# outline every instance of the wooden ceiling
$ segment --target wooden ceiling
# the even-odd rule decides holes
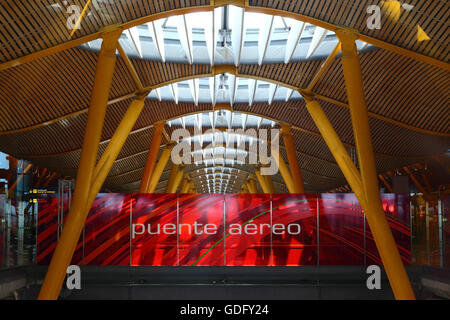
[[[66,16],[61,14],[58,20],[48,14],[44,5],[52,5],[52,1],[29,1],[21,0],[2,4],[0,11],[3,23],[0,28],[0,151],[10,154],[67,175],[75,176],[78,164],[89,102],[95,71],[96,53],[75,47],[37,58],[39,52],[68,42],[68,31],[65,27]],[[443,68],[383,49],[377,49],[361,54],[361,64],[378,171],[383,172],[416,162],[449,151],[450,121],[449,113],[450,83],[449,67]],[[414,12],[401,18],[401,23],[393,24],[378,30],[368,30],[363,8],[383,1],[274,1],[262,0],[248,2],[248,9],[269,8],[277,10],[276,14],[296,13],[330,25],[343,25],[354,29],[361,34],[423,55],[437,61],[448,62],[448,23],[445,19],[449,11],[449,4],[443,0],[409,1],[415,6]],[[237,104],[232,107],[235,111],[251,113],[293,125],[295,142],[308,191],[325,191],[347,184],[308,113],[303,101],[296,100],[285,103],[258,103],[251,105]],[[174,118],[184,114],[211,110],[211,105],[147,100],[143,111],[112,169],[104,186],[113,191],[135,191],[138,187],[155,122]],[[83,20],[82,29],[75,35],[74,39],[85,39],[91,35],[96,37],[102,27],[116,23],[128,23],[155,13],[196,6],[206,9],[210,8],[210,1],[155,1],[127,0],[111,2],[105,17],[90,16]],[[321,104],[340,137],[352,154],[354,143],[340,58],[337,57],[325,75],[312,90],[323,97]],[[292,88],[305,88],[319,70],[323,60],[284,64],[240,65],[236,72],[242,77],[254,77],[279,83]],[[118,57],[99,153],[104,150],[135,92],[134,82],[127,70],[124,61]],[[210,76],[215,71],[208,65],[192,65],[139,60],[132,60],[144,86],[156,86],[186,78]],[[419,43],[410,34],[417,25],[424,29],[432,40]],[[275,187],[280,192],[287,190],[277,175]],[[165,172],[157,189],[164,191]],[[84,1],[72,1],[83,6]]]

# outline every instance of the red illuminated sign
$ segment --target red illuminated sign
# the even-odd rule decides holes
[[[203,266],[289,266],[314,265],[350,265],[379,264],[380,260],[372,235],[354,194],[261,195],[251,194],[188,194],[184,195],[168,194],[101,194],[96,199],[90,211],[83,234],[78,244],[72,263],[92,265]],[[404,262],[410,263],[409,197],[404,195],[384,194],[382,198],[386,214]],[[39,203],[38,228],[38,264],[48,264],[57,241],[57,212],[58,204],[56,196],[46,195]]]

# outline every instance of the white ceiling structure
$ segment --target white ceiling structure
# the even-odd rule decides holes
[[[191,152],[191,159],[196,166],[202,166],[202,168],[195,171],[198,185],[203,189],[198,192],[219,193],[229,192],[237,186],[241,186],[245,181],[248,176],[238,167],[248,164],[249,153],[253,151],[257,144],[266,142],[244,132],[249,129],[258,129],[262,127],[269,128],[279,128],[278,123],[268,119],[253,115],[225,110],[215,110],[217,111],[206,112],[180,117],[167,122],[167,126],[175,128],[196,129],[199,133],[182,139],[181,138],[176,142],[185,141],[192,145],[197,145],[200,147]]]
[[[237,66],[241,64],[286,63],[297,61],[320,59],[328,56],[339,42],[334,33],[313,25],[292,19],[258,13],[246,12],[241,8],[230,5],[217,8],[212,12],[201,12],[169,17],[151,22],[126,30],[120,40],[125,51],[131,57],[157,61],[196,64],[233,64]],[[101,44],[101,40],[97,39],[82,46],[99,51]],[[358,50],[365,50],[369,45],[358,40]]]
[[[292,19],[258,13],[245,12],[242,8],[229,5],[214,9],[214,11],[193,13],[160,19],[126,30],[120,38],[121,45],[130,58],[164,62],[192,64],[226,65],[281,63],[321,59],[329,56],[339,42],[335,33],[313,25]],[[302,99],[301,95],[295,90],[273,83],[224,73],[212,77],[198,78],[170,84],[152,91],[147,98],[162,101],[187,102],[196,104],[206,103],[211,105],[245,103],[251,105],[255,103],[269,103]],[[216,132],[212,134],[203,134],[190,138],[189,143],[212,144],[212,148],[202,150],[202,160],[193,164],[207,166],[196,173],[197,185],[201,187],[200,192],[220,193],[231,191],[244,182],[249,173],[236,175],[237,166],[246,165],[238,160],[238,152],[245,152],[246,157],[249,153],[239,148],[239,143],[248,146],[256,142],[252,137]],[[263,126],[275,127],[277,124],[271,120],[226,110],[222,110],[185,116],[168,122],[168,126],[201,128],[201,130],[221,128],[233,129],[238,128],[248,129]],[[89,50],[100,51],[101,40],[97,39],[81,46]],[[369,44],[358,41],[357,46],[360,51],[368,49]],[[230,140],[237,142],[238,148],[229,147]],[[224,144],[215,145],[216,141],[224,141]]]
[[[214,105],[219,104],[228,104],[233,105],[236,103],[245,103],[251,105],[254,103],[266,103],[271,104],[274,102],[283,101],[287,102],[293,99],[301,99],[301,95],[297,91],[277,84],[259,80],[241,77],[225,73],[211,77],[192,79],[170,84],[152,91],[149,95],[149,98],[156,99],[160,101],[189,102],[196,104],[202,103],[206,103]]]

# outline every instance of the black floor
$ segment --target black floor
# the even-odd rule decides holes
[[[393,295],[385,275],[383,273],[381,290],[368,290],[366,284],[367,275],[364,267],[345,266],[297,267],[147,267],[87,266],[81,268],[82,290],[62,290],[60,299],[116,299],[187,300],[285,300],[351,299],[362,300],[393,299]],[[36,299],[46,268],[41,267],[17,268],[14,272],[27,277],[27,286],[6,298]],[[449,274],[448,270],[419,267],[409,267],[408,271],[417,297],[421,299],[440,298],[423,286],[421,280],[425,275],[444,278]],[[7,279],[0,270],[0,281]],[[8,274],[11,278],[11,269]]]

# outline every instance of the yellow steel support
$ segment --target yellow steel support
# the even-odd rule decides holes
[[[39,187],[41,184],[46,174],[48,169],[46,168],[44,168],[41,173],[40,172],[39,178],[36,184],[36,187]]]
[[[410,178],[417,187],[422,194],[426,197],[428,196],[428,193],[419,181],[413,174],[406,165],[404,168],[403,166],[403,170],[408,174]]]
[[[249,184],[245,183],[242,185],[243,191],[243,193],[249,193],[249,190],[248,185]]]
[[[118,39],[123,30],[115,28],[104,33],[101,49],[98,56],[96,72],[94,81],[85,133],[73,199],[69,213],[60,238],[58,242],[47,272],[38,298],[46,300],[57,299],[63,283],[65,276],[83,227],[87,214],[85,208],[87,203],[100,141],[106,110],[116,59],[116,51]]]
[[[183,180],[180,187],[180,192],[178,193],[187,193],[189,186],[189,175],[186,173],[185,175],[184,173]]]
[[[291,131],[291,127],[286,124],[282,124],[282,131],[283,137],[288,159],[291,175],[293,179],[294,185],[294,192],[299,194],[304,193],[304,185],[302,176],[297,155],[296,150],[294,144],[294,140]]]
[[[119,42],[118,46],[118,50],[125,63],[125,64],[137,87],[138,91],[144,91],[144,87],[136,70],[134,66],[123,48]]]
[[[341,51],[341,44],[339,41],[338,43],[334,49],[330,54],[317,73],[314,77],[313,79],[305,90],[306,91],[311,92],[314,88],[314,87],[326,72],[330,66],[333,62],[338,53]]]
[[[383,174],[379,174],[379,177],[380,179],[383,183],[387,189],[389,193],[392,193],[393,192],[392,188],[386,179]]]
[[[176,193],[177,190],[180,184],[183,177],[184,170],[184,166],[178,166],[171,188],[169,188],[167,192],[170,193]]]
[[[366,193],[363,187],[361,176],[351,159],[347,151],[337,135],[322,109],[317,101],[312,99],[307,95],[303,93],[306,103],[307,108],[315,123],[322,135],[336,161],[355,194],[369,221],[369,215],[373,216],[372,212],[382,211],[377,213],[377,217],[381,217],[381,220],[386,220],[382,208],[378,208],[368,205],[366,198]],[[371,225],[370,227],[377,240],[380,237],[378,231],[375,236],[374,230]],[[392,250],[392,245],[387,247],[390,250],[398,252],[394,241],[394,250]],[[393,236],[388,225],[387,233]],[[387,273],[388,266],[384,264]],[[408,298],[403,296],[399,299],[406,299]],[[393,282],[391,282],[391,287],[394,288]],[[408,280],[406,288],[410,285]],[[400,261],[400,267],[404,269]],[[384,240],[382,245],[385,246]],[[409,298],[415,298],[413,296]],[[378,242],[376,242],[378,247]]]
[[[90,190],[89,193],[89,199],[86,205],[86,210],[89,211],[91,206],[108,175],[122,148],[143,109],[148,92],[144,92],[132,101],[110,141],[108,145],[97,164],[95,168]]]
[[[28,171],[32,168],[32,164],[31,163],[27,165],[27,166],[22,173],[18,176],[16,180],[11,186],[8,191],[8,196],[11,198],[14,194],[14,192],[18,184],[21,182],[24,177],[24,175],[28,173]]]
[[[48,178],[44,184],[43,183],[43,187],[47,187],[56,176],[58,174],[55,172],[53,172]]]
[[[272,154],[275,161],[277,165],[285,183],[288,189],[289,193],[296,193],[296,190],[293,178],[292,177],[290,171],[278,150],[273,149],[272,147]]]
[[[179,165],[177,165],[173,163],[172,165],[170,174],[168,182],[166,188],[166,192],[169,193],[171,192],[169,190],[173,189],[173,185],[175,181],[175,179],[179,170]]]
[[[267,184],[269,189],[269,193],[272,194],[276,193],[275,192],[274,183],[273,185],[272,177],[270,175],[266,175],[262,177],[265,178]]]
[[[364,194],[367,205],[366,216],[394,293],[396,299],[416,299],[409,280],[383,209],[380,195],[371,136],[368,117],[368,113],[365,101],[363,83],[359,57],[356,45],[356,36],[341,29],[337,34],[342,44],[342,62],[348,97],[355,141],[357,151]]]
[[[261,173],[261,172],[260,168],[256,167],[255,168],[255,173],[259,183],[262,189],[265,194],[269,194],[271,193],[269,187],[265,178]]]
[[[308,111],[320,132],[334,158],[349,184],[358,198],[364,195],[360,174],[349,155],[345,147],[338,136],[321,107],[318,101],[315,100],[303,92],[300,92],[305,100]],[[365,205],[365,199],[363,198],[364,203]]]
[[[173,149],[174,145],[175,144],[168,144],[164,150],[162,152],[159,160],[155,167],[154,171],[150,180],[150,182],[147,190],[145,190],[145,193],[153,193],[155,190],[162,174],[170,158],[172,149]]]
[[[256,181],[255,179],[251,174],[248,180],[248,188],[250,193],[254,194],[258,193],[258,191]]]
[[[195,193],[195,188],[194,183],[190,182],[188,184],[187,190],[188,191],[184,192],[190,194]]]
[[[144,193],[149,189],[150,180],[152,176],[162,139],[163,131],[165,123],[163,122],[159,122],[154,125],[154,130],[145,167],[140,187],[140,193]]]

